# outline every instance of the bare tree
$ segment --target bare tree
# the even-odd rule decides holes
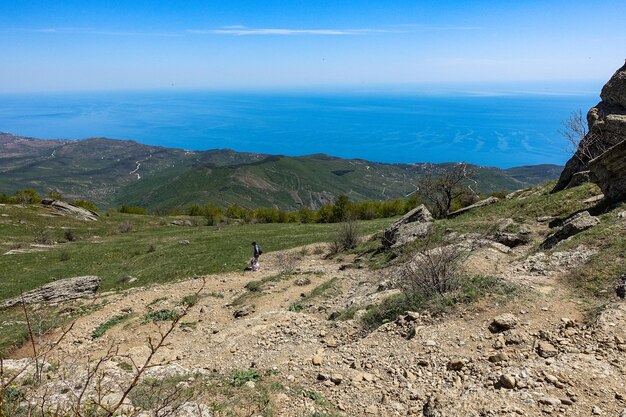
[[[568,145],[567,150],[578,158],[584,165],[604,152],[609,147],[601,140],[601,136],[594,132],[589,131],[587,127],[587,122],[580,109],[571,113],[570,117],[563,122],[563,130],[560,131],[561,135],[568,141]]]
[[[464,182],[476,175],[475,171],[471,169],[467,163],[462,162],[443,169],[436,173],[432,171],[418,180],[417,186],[420,195],[427,204],[436,218],[445,218],[449,213],[453,200],[467,192],[475,194],[474,190],[469,186],[463,186]]]

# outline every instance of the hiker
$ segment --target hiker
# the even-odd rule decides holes
[[[259,262],[259,257],[262,253],[262,250],[260,246],[254,241],[253,243],[252,241],[253,251],[253,257],[251,261],[251,267],[252,271],[258,271],[260,267]]]

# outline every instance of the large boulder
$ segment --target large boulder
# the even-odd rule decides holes
[[[448,214],[448,217],[454,217],[474,209],[477,208],[486,206],[497,203],[500,200],[496,197],[491,196],[493,197],[488,197],[488,198],[477,202],[471,205],[455,211],[451,213]]]
[[[382,240],[383,245],[388,248],[401,246],[423,237],[427,236],[430,232],[432,227],[433,217],[427,208],[423,204],[410,211],[387,228],[384,232]]]
[[[587,118],[588,132],[575,154],[567,163],[557,183],[552,192],[556,192],[577,184],[584,176],[575,177],[576,174],[590,169],[590,162],[593,157],[601,154],[608,149],[626,140],[626,64],[615,72],[615,73],[603,88],[601,94],[602,101],[588,111]]]
[[[591,216],[588,211],[584,211],[566,220],[558,230],[548,236],[541,246],[544,249],[549,249],[557,245],[560,241],[564,240],[596,225],[600,222],[598,218]]]
[[[72,215],[82,220],[91,221],[95,221],[99,215],[97,212],[80,207],[74,205],[63,201],[50,199],[45,199],[42,201],[42,205],[52,208],[56,214],[61,215]]]
[[[613,201],[619,201],[626,200],[626,139],[618,144],[612,147],[596,158],[589,162],[591,180],[601,188],[606,199]]]
[[[33,290],[25,293],[21,297],[17,297],[0,302],[0,308],[5,308],[14,306],[22,302],[22,297],[26,304],[41,303],[56,303],[81,298],[93,297],[100,286],[101,282],[100,278],[96,276],[82,276],[55,281]]]

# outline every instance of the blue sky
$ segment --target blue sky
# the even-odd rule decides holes
[[[178,1],[0,0],[0,92],[190,88],[225,89],[320,88],[325,86],[370,87],[385,85],[470,85],[486,83],[514,86],[543,81],[557,81],[573,85],[585,82],[604,82],[626,59],[626,1],[605,0],[597,5],[584,1],[408,1],[401,0],[371,1],[278,1],[274,0],[254,1]]]

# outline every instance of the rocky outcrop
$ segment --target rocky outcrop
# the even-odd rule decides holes
[[[451,213],[448,214],[448,217],[454,217],[474,209],[477,208],[497,203],[500,200],[496,197],[488,197],[488,198],[477,202],[471,205],[455,211]]]
[[[552,192],[560,191],[568,187],[577,185],[585,176],[576,174],[588,170],[590,166],[590,161],[596,156],[626,139],[626,63],[612,77],[603,88],[601,94],[602,101],[597,105],[589,110],[587,115],[588,133],[582,141],[574,156],[568,161],[557,183]]]
[[[24,293],[22,297],[17,297],[0,302],[0,308],[5,308],[14,306],[21,303],[23,297],[25,304],[42,303],[56,303],[81,298],[93,297],[100,286],[101,282],[100,278],[96,276],[81,276],[57,281],[50,283],[31,291]]]
[[[424,205],[421,205],[410,211],[401,218],[385,229],[382,240],[383,245],[388,248],[401,246],[417,239],[428,235],[432,227],[433,218],[430,212]]]
[[[41,204],[51,208],[55,210],[55,214],[62,215],[71,215],[76,217],[82,220],[91,221],[96,221],[99,215],[97,212],[73,205],[64,201],[48,199],[44,199]]]
[[[613,201],[621,201],[626,199],[626,139],[611,148],[593,160],[589,162],[590,172],[590,179],[601,188],[606,199]]]
[[[589,211],[584,211],[577,214],[564,222],[562,226],[558,230],[547,237],[545,241],[541,245],[541,249],[549,249],[557,245],[560,241],[564,240],[596,225],[600,222],[596,217],[590,215]]]

